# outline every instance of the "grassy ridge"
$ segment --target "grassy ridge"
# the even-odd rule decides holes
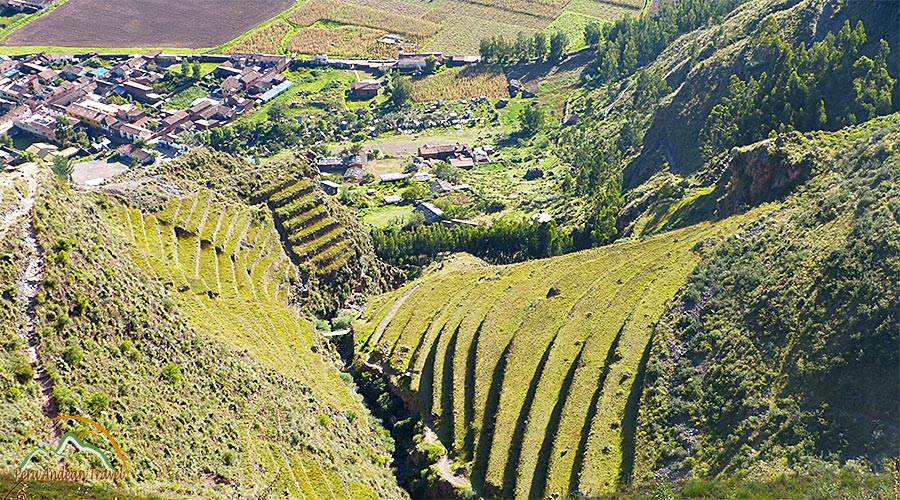
[[[367,410],[329,361],[311,351],[326,352],[309,324],[292,306],[292,281],[298,274],[284,253],[268,212],[207,192],[145,204],[143,210],[106,196],[74,193],[47,182],[41,191],[36,208],[37,235],[46,255],[46,279],[39,295],[37,309],[42,348],[61,413],[86,415],[104,425],[122,445],[134,475],[122,487],[134,493],[155,493],[177,498],[258,496],[269,484],[273,495],[313,499],[403,497],[386,466],[390,453],[381,433],[369,423]],[[3,441],[16,442],[18,430],[12,430]]]
[[[744,218],[733,218],[714,224],[706,223],[660,236],[552,259],[507,266],[474,265],[469,258],[458,258],[422,280],[375,300],[356,327],[364,356],[387,367],[401,385],[416,393],[426,419],[459,462],[466,465],[475,488],[496,496],[520,498],[567,494],[578,489],[591,495],[613,490],[623,469],[631,466],[636,394],[640,394],[639,374],[642,370],[654,325],[700,258],[696,244],[732,233]]]

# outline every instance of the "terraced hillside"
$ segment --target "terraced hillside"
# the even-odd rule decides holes
[[[306,264],[308,270],[316,275],[325,276],[344,264],[354,252],[349,242],[351,236],[331,214],[322,197],[311,180],[305,177],[273,192],[268,199],[279,224],[287,238],[288,245],[291,251],[298,259]]]
[[[161,207],[155,196],[147,193],[159,191],[157,184],[162,183],[164,188],[174,192],[195,192],[200,188],[214,190],[222,200],[260,206],[278,230],[272,244],[281,244],[299,272],[291,277],[307,310],[321,316],[331,316],[339,309],[360,301],[365,294],[378,293],[395,287],[403,278],[400,272],[375,257],[370,234],[363,228],[349,210],[331,199],[318,188],[318,173],[303,153],[299,152],[256,166],[229,155],[196,148],[173,162],[130,172],[122,183],[107,187],[107,191],[124,195],[153,212],[160,211],[160,217],[168,222],[176,215],[187,220],[179,222],[179,231],[194,234],[199,221],[216,209],[203,206],[212,196],[210,192],[201,195],[197,206]],[[210,240],[218,224],[213,221],[203,229],[206,234],[197,233],[200,239]]]
[[[309,289],[318,292],[309,297],[310,307],[312,311],[333,312],[348,300],[355,300],[367,291],[383,289],[397,278],[397,274],[372,256],[370,239],[346,210],[328,198],[317,186],[315,180],[308,177],[301,177],[295,180],[265,188],[254,195],[255,199],[266,200],[272,212],[283,242],[301,271]]]
[[[365,358],[386,368],[398,385],[414,393],[424,417],[458,461],[465,464],[475,489],[502,498],[540,498],[579,490],[589,495],[613,491],[621,476],[629,474],[633,458],[633,438],[642,378],[654,328],[669,302],[706,251],[727,234],[739,231],[740,217],[713,224],[705,223],[659,236],[551,259],[506,266],[482,266],[465,257],[398,291],[374,299],[356,332]]]
[[[184,197],[168,197],[161,210],[140,209],[112,196],[73,192],[44,177],[36,199],[34,224],[37,239],[46,257],[33,315],[45,364],[60,413],[90,416],[108,429],[122,445],[134,477],[127,484],[129,492],[153,492],[175,498],[255,498],[267,493],[281,498],[404,498],[389,471],[390,447],[372,422],[362,400],[341,377],[309,322],[294,307],[298,274],[284,252],[268,211],[223,198],[203,189]],[[28,422],[41,418],[41,407],[34,404],[35,386],[24,379],[15,403],[4,410],[10,415],[28,412],[17,421]],[[13,450],[23,428],[11,428],[1,439],[4,449]],[[16,457],[0,456],[8,467]],[[17,256],[3,259],[18,264]]]

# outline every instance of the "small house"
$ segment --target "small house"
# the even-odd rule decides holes
[[[474,168],[474,160],[470,157],[466,157],[462,156],[460,157],[450,158],[449,161],[450,165],[454,167],[469,170]]]
[[[371,80],[362,80],[364,81],[352,82],[350,85],[350,97],[352,98],[364,100],[371,99],[377,96],[381,88],[381,85],[379,81]]]
[[[145,150],[133,144],[122,144],[116,151],[119,156],[127,161],[136,163],[142,165],[148,165],[154,162],[154,158],[152,154]]]
[[[320,186],[327,194],[331,195],[335,195],[339,192],[340,185],[334,182],[326,180],[320,180]]]
[[[426,225],[427,224],[432,224],[441,222],[444,214],[442,210],[430,203],[424,202],[418,202],[414,210],[424,215]]]
[[[389,205],[398,204],[402,202],[402,200],[401,196],[395,195],[389,195],[384,197],[384,203]]]
[[[398,182],[406,180],[409,176],[407,174],[399,173],[387,173],[383,174],[379,177],[381,182]]]

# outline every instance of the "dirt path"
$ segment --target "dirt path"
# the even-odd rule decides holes
[[[463,489],[467,489],[471,488],[471,484],[469,480],[463,477],[454,475],[450,468],[452,463],[446,454],[441,457],[436,465],[439,475],[443,480],[457,488]],[[439,443],[438,437],[434,431],[429,426],[425,426],[424,435],[424,441],[431,443]]]
[[[15,223],[20,222],[22,240],[24,244],[24,250],[20,256],[22,271],[16,283],[19,310],[22,321],[21,335],[26,344],[25,353],[35,374],[35,378],[40,388],[42,410],[45,417],[51,419],[59,416],[58,406],[53,394],[53,385],[44,365],[36,332],[38,320],[35,308],[37,294],[43,282],[44,276],[44,262],[43,251],[38,242],[34,225],[34,199],[38,185],[37,176],[38,167],[36,163],[24,164],[14,175],[24,179],[28,187],[26,195],[20,199],[17,207],[5,215],[0,225],[0,235],[5,234]],[[62,435],[59,422],[52,422],[54,439],[60,439]]]
[[[375,331],[370,338],[379,341],[385,330],[393,318],[408,298],[418,287],[420,283],[416,283],[408,289],[397,299],[389,310],[379,323]]]

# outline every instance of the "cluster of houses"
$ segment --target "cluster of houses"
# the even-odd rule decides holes
[[[18,11],[30,13],[36,12],[47,8],[57,0],[0,0],[0,9],[6,9],[6,8]]]
[[[291,86],[282,73],[291,61],[285,56],[240,54],[228,56],[202,56],[204,61],[219,63],[209,81],[218,82],[207,97],[198,99],[185,109],[166,110],[166,99],[157,92],[155,84],[165,77],[166,67],[186,62],[183,56],[167,55],[157,50],[143,55],[127,56],[76,56],[69,54],[36,54],[13,58],[0,56],[0,134],[15,128],[28,133],[43,141],[60,146],[58,130],[60,126],[84,129],[92,138],[92,147],[98,150],[139,141],[178,150],[187,149],[177,140],[185,131],[206,130],[225,125],[236,117],[275,97]],[[146,154],[129,147],[118,149],[123,154],[134,153],[140,163],[146,161]],[[173,90],[174,94],[195,83],[191,78],[187,84]]]

